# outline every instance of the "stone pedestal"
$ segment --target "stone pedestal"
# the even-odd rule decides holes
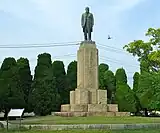
[[[107,112],[108,111],[108,107],[107,104],[88,104],[88,112]]]
[[[73,103],[78,104],[88,104],[89,102],[89,91],[85,89],[76,89],[75,92],[75,102]]]
[[[89,94],[89,104],[97,104],[97,90],[95,89],[90,89]]]
[[[75,91],[70,91],[70,104],[75,104]]]
[[[82,42],[80,45],[77,55],[77,61],[78,59],[77,66],[77,88],[84,89],[94,89],[94,90],[98,89],[98,48],[97,50],[95,42]]]
[[[98,104],[107,104],[107,90],[98,90],[97,93],[97,100]]]
[[[88,105],[86,104],[74,104],[72,105],[71,106],[71,110],[69,111],[74,112],[87,112],[88,110]]]
[[[118,112],[118,105],[116,104],[108,104],[108,111],[111,112]]]
[[[61,112],[67,112],[71,111],[71,105],[69,104],[65,104],[67,105],[61,105]]]
[[[70,116],[89,116],[98,115],[113,116],[124,115],[122,114],[117,114],[118,110],[118,105],[116,104],[107,104],[107,90],[99,90],[98,87],[98,61],[98,50],[96,46],[95,42],[82,42],[80,45],[77,55],[77,61],[78,59],[77,66],[77,87],[75,90],[70,92],[70,104],[65,105],[61,105],[61,113],[65,112]]]

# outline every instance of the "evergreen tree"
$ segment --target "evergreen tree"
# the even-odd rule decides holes
[[[109,102],[110,103],[114,103],[115,102],[115,98],[116,86],[116,80],[113,72],[109,70],[105,72],[104,75],[104,84],[107,88],[107,95]]]
[[[42,116],[46,115],[51,114],[52,111],[56,110],[56,108],[59,96],[56,93],[55,78],[54,80],[52,66],[51,55],[47,53],[43,53],[43,54],[38,55],[38,59],[36,69],[35,67],[35,72],[34,79],[32,87],[32,96],[30,100],[30,103],[33,103],[34,111],[36,115],[40,115]]]
[[[21,58],[17,60],[18,74],[19,74],[20,82],[19,87],[20,85],[21,90],[23,90],[25,102],[27,106],[26,107],[26,111],[29,111],[28,99],[30,91],[31,91],[32,77],[30,69],[29,62],[27,58]]]
[[[100,89],[104,89],[105,91],[106,87],[105,84],[104,81],[105,83],[104,78],[104,74],[109,68],[109,66],[107,64],[101,63],[98,68],[99,70],[99,87]]]
[[[9,58],[5,58],[2,64],[0,72],[0,110],[4,112],[5,112],[5,118],[6,118],[8,111],[12,108],[25,108],[25,103],[23,91],[21,89],[19,85],[20,83],[20,78],[18,72],[17,64],[15,59],[10,57]]]
[[[122,112],[134,112],[138,111],[136,109],[136,105],[137,103],[133,92],[127,84],[118,84],[118,86],[116,92],[116,98],[118,105],[119,111]]]
[[[134,76],[133,77],[133,90],[135,93],[138,89],[139,77],[140,76],[138,72],[135,72]]]
[[[67,72],[67,80],[69,91],[74,90],[77,86],[77,61],[73,61],[68,65]]]
[[[139,88],[139,80],[140,74],[137,72],[135,72],[133,78],[133,91],[136,101],[136,111],[137,109],[136,114],[138,114],[141,109],[140,99],[138,98],[137,93],[137,92]]]
[[[116,79],[116,101],[118,104],[119,111],[126,112],[126,111],[129,112],[137,112],[137,101],[134,93],[133,90],[131,90],[127,83],[127,76],[124,69],[123,68],[119,68],[119,70],[118,68],[115,75]]]
[[[119,84],[127,84],[127,76],[125,70],[123,68],[119,68],[119,70],[118,68],[115,75],[116,79],[116,85]]]
[[[67,87],[68,89],[67,85],[67,81],[66,74],[63,62],[61,61],[54,61],[52,65],[53,73],[54,78],[55,76],[56,83],[56,87],[57,91],[60,95],[61,99],[61,104],[65,104],[69,102],[68,99],[69,99],[68,94]]]

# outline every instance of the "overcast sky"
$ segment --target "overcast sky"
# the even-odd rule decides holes
[[[90,6],[90,11],[94,14],[95,22],[94,30],[92,39],[96,42],[99,49],[99,56],[100,63],[105,63],[109,65],[111,70],[115,72],[117,68],[121,68],[122,66],[126,70],[130,86],[132,83],[132,76],[135,71],[139,71],[139,64],[136,59],[129,54],[123,50],[123,46],[127,44],[131,41],[138,39],[146,39],[144,35],[148,28],[151,27],[157,28],[160,27],[160,16],[159,18],[160,11],[158,8],[160,4],[160,1],[156,0],[0,0],[0,47],[3,45],[22,45],[30,43],[31,44],[35,43],[68,42],[80,41],[83,40],[83,35],[80,23],[81,14],[83,13],[86,6]],[[38,48],[8,49],[0,48],[0,61],[2,61],[6,57],[14,57],[17,59],[20,57],[26,57],[30,60],[31,70],[33,71],[36,64],[37,55],[44,52],[51,53],[53,61],[58,59],[63,60],[66,67],[67,67],[68,63],[76,59],[76,53],[78,49],[78,46],[67,46],[69,47]],[[113,38],[112,40],[106,39],[109,33]],[[99,47],[99,44],[107,46],[105,48]],[[72,54],[75,56],[63,56],[68,54]]]

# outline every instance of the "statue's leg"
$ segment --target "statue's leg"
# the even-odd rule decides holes
[[[84,32],[84,38],[86,42],[87,39],[87,32]]]
[[[85,42],[87,40],[87,36],[86,27],[83,27],[84,38]]]
[[[91,32],[88,33],[89,39],[90,41],[91,39]]]
[[[84,32],[84,38],[86,42],[87,39],[87,29],[85,27]]]
[[[89,27],[88,31],[88,35],[90,41],[91,39],[91,29]]]

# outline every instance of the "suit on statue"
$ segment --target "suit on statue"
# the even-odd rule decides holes
[[[81,19],[81,25],[83,29],[84,35],[85,40],[87,40],[87,32],[88,34],[89,39],[88,37],[88,39],[91,40],[91,32],[93,31],[94,19],[93,14],[91,13],[83,13]]]

